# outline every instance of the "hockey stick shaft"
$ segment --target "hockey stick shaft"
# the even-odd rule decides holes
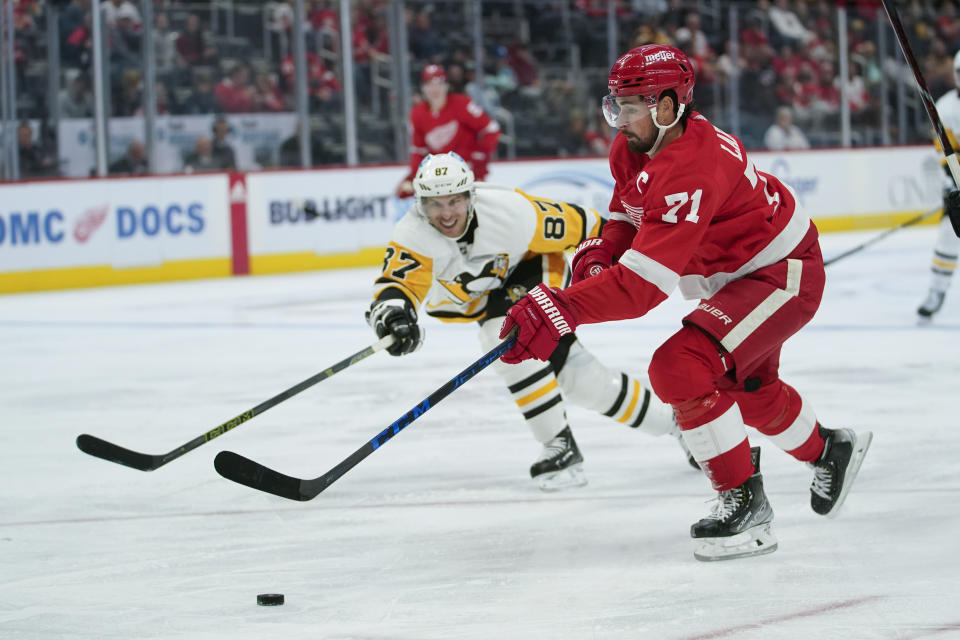
[[[174,460],[246,422],[260,414],[373,354],[392,345],[395,340],[390,334],[375,343],[330,366],[326,369],[204,433],[165,454],[154,455],[137,452],[88,434],[80,434],[76,440],[77,448],[88,454],[109,461],[143,471],[152,471]]]
[[[897,10],[892,0],[881,0],[885,11],[890,21],[901,49],[914,76],[918,86],[918,92],[928,117],[935,131],[944,153],[948,169],[953,179],[955,188],[960,189],[960,162],[940,118],[935,104],[911,48]],[[948,212],[955,233],[960,237],[960,221],[953,212]]]
[[[825,267],[842,259],[858,252],[878,242],[893,233],[901,229],[917,224],[942,210],[942,207],[938,206],[911,218],[887,230],[872,238],[823,262]]]
[[[214,460],[216,471],[225,478],[252,488],[292,500],[303,501],[311,500],[405,428],[512,348],[516,342],[516,331],[509,337],[435,391],[326,473],[314,479],[302,479],[285,475],[231,451],[221,451]]]

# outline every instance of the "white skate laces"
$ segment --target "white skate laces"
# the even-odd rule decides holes
[[[832,500],[831,490],[833,479],[832,469],[825,466],[818,466],[814,465],[814,478],[811,485],[811,491],[826,500]]]

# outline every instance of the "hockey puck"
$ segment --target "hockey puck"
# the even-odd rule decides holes
[[[284,595],[276,593],[269,593],[265,594],[257,594],[257,604],[263,606],[276,606],[284,604]]]

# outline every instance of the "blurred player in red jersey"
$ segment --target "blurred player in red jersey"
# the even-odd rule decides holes
[[[410,115],[411,133],[410,171],[397,188],[396,196],[403,198],[413,197],[412,181],[422,160],[429,154],[455,152],[467,161],[477,181],[484,181],[487,173],[487,165],[498,144],[500,133],[499,125],[465,94],[448,94],[449,88],[444,69],[439,65],[427,65],[421,73],[421,88],[424,100],[412,108]]]
[[[518,327],[517,344],[502,357],[506,363],[548,358],[560,338],[582,324],[640,317],[666,299],[677,286],[687,299],[700,299],[698,307],[682,319],[682,327],[655,351],[649,367],[651,386],[660,399],[673,406],[684,440],[719,495],[711,514],[690,527],[698,560],[720,560],[773,552],[778,544],[771,528],[773,513],[764,493],[757,449],[751,450],[745,426],[753,427],[790,455],[814,468],[810,506],[819,514],[833,516],[844,501],[872,438],[872,433],[821,427],[810,404],[778,377],[781,345],[812,318],[820,304],[825,278],[817,231],[784,182],[755,168],[738,139],[714,126],[691,106],[695,77],[689,60],[678,48],[646,45],[629,51],[614,64],[608,79],[610,93],[602,102],[607,121],[620,131],[610,151],[610,167],[615,180],[610,219],[600,237],[584,240],[573,259],[573,286],[563,290],[539,285],[509,311],[500,337]]]

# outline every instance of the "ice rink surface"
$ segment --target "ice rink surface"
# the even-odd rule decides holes
[[[540,450],[493,371],[483,371],[310,502],[294,503],[228,482],[213,470],[214,454],[227,448],[293,475],[316,477],[339,462],[480,356],[475,328],[426,320],[427,342],[419,352],[400,359],[380,352],[152,473],[145,473],[87,456],[74,446],[77,434],[90,433],[136,450],[162,454],[374,342],[364,319],[375,269],[0,296],[0,475],[0,638],[139,639],[166,638],[421,640],[426,639],[886,639],[960,638],[960,444],[957,383],[960,378],[960,285],[956,283],[936,324],[918,328],[914,311],[926,291],[933,227],[905,230],[828,268],[828,285],[818,318],[785,345],[781,374],[813,403],[823,424],[873,430],[876,438],[840,518],[826,521],[808,508],[811,472],[751,431],[753,443],[762,445],[765,488],[775,510],[779,551],[763,557],[709,564],[693,560],[689,525],[707,514],[712,493],[705,478],[688,467],[673,439],[648,437],[591,412],[571,407],[568,417],[584,454],[588,487],[550,495],[537,491],[526,471]],[[641,320],[581,328],[581,340],[609,365],[644,376],[650,354],[694,303],[672,298]],[[823,236],[826,258],[878,234],[867,232]],[[285,606],[258,607],[256,594],[284,592]]]

